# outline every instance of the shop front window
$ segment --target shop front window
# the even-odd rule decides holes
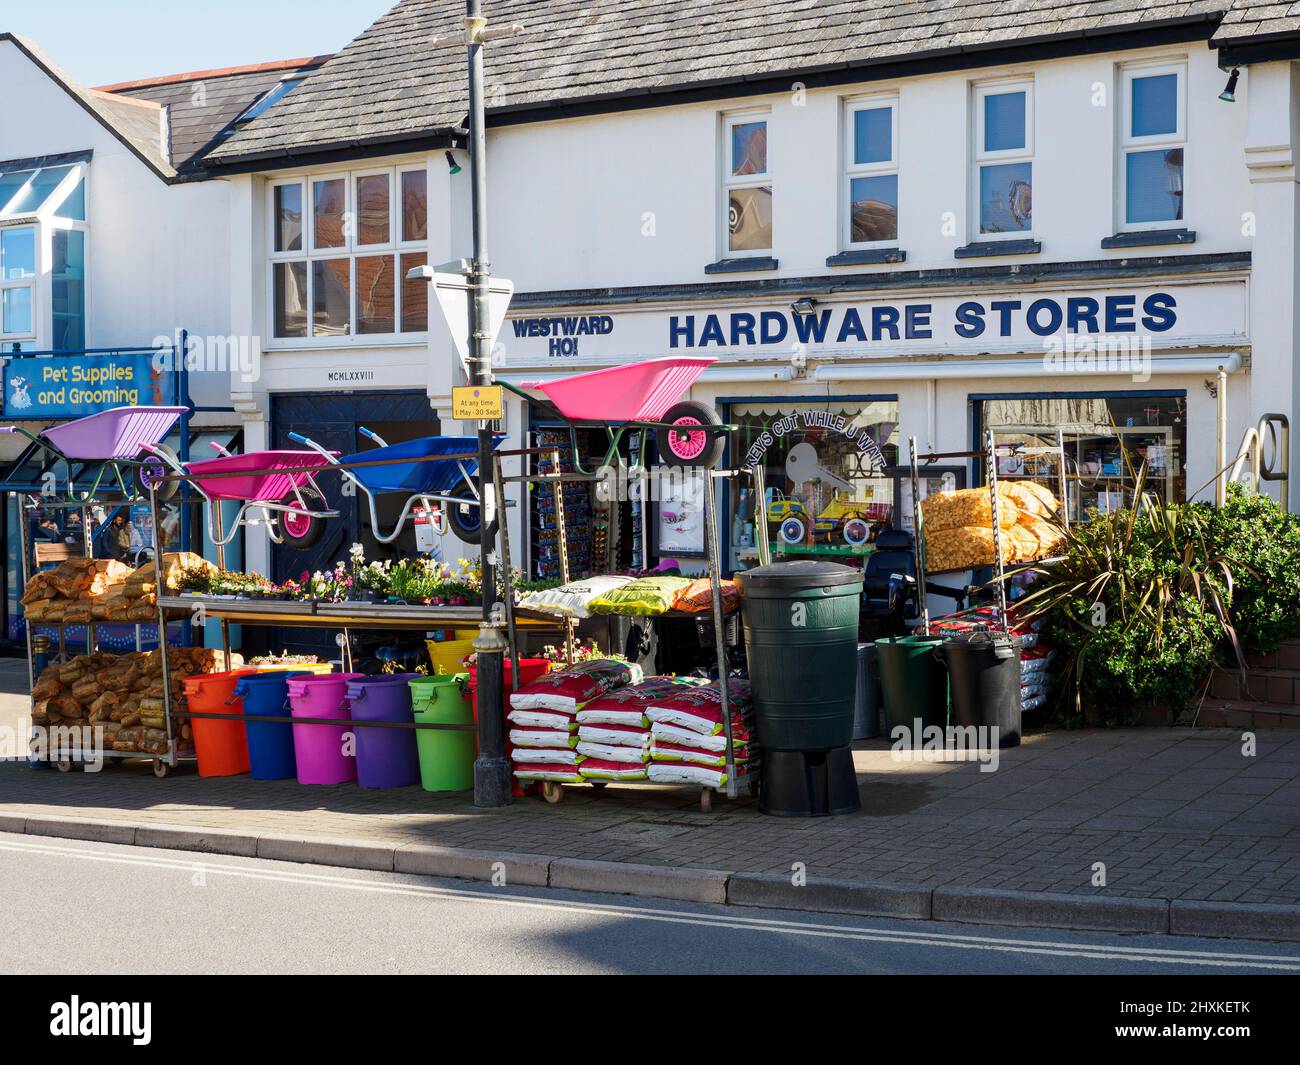
[[[731,491],[727,534],[731,569],[741,569],[757,565],[759,538],[766,536],[774,557],[787,558],[822,556],[852,563],[870,553],[876,532],[893,524],[894,481],[887,469],[898,464],[898,403],[894,397],[859,400],[796,400],[730,404],[726,420],[739,426],[733,441],[735,461],[747,467],[763,467],[766,495],[760,521],[752,487],[742,486]]]
[[[1145,467],[1145,491],[1171,503],[1186,501],[1186,395],[1119,394],[1059,397],[1008,396],[976,400],[977,428],[992,427],[996,443],[1021,443],[1020,452],[999,458],[999,477],[1010,479],[1031,479],[1044,485],[1060,497],[1063,471],[1070,520],[1086,520],[1090,512],[1112,512],[1132,505],[1139,472]],[[1058,446],[1058,430],[1064,447],[1064,471]]]

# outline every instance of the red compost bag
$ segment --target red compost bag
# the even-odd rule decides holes
[[[512,693],[509,700],[513,710],[547,710],[573,714],[579,707],[606,692],[639,681],[642,674],[639,666],[625,662],[613,660],[598,660],[579,663],[561,670],[549,673]]]

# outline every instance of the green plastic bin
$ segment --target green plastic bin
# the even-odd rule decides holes
[[[416,736],[422,788],[430,792],[467,791],[474,786],[474,732],[470,730],[416,729]],[[414,719],[418,723],[473,725],[472,706],[467,689],[468,673],[423,677],[409,681]]]
[[[912,729],[917,718],[921,719],[923,728],[933,725],[944,727],[948,724],[949,691],[947,670],[938,650],[944,641],[942,637],[927,637],[922,634],[878,639],[876,643],[876,655],[883,699],[886,734],[899,725]]]
[[[742,608],[750,678],[759,742],[765,750],[803,752],[825,751],[852,743],[858,659],[857,634],[863,577],[861,570],[821,560],[799,560],[758,567],[735,574],[743,595]]]

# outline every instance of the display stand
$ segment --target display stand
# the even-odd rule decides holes
[[[1019,442],[999,444],[995,442],[992,427],[984,429],[984,446],[978,450],[918,455],[915,436],[909,438],[911,492],[915,533],[914,546],[918,585],[918,597],[924,635],[931,636],[931,628],[926,590],[927,572],[923,512],[920,496],[921,467],[947,459],[977,459],[983,461],[990,500],[997,602],[994,620],[1002,634],[1010,635],[1006,587],[1006,572],[1001,543],[998,455],[1026,455],[1025,446]],[[1034,449],[1033,453],[1051,453],[1058,456],[1059,482],[1063,501],[1066,482],[1066,472],[1063,433],[1058,430],[1056,448]],[[1065,516],[1066,528],[1069,522],[1067,506]],[[965,572],[953,570],[945,572]]]
[[[34,548],[25,511],[38,506],[44,509],[80,510],[83,557],[93,558],[93,536],[89,519],[93,507],[123,507],[128,501],[87,498],[74,501],[44,498],[26,504],[31,492],[14,492],[18,500],[21,571],[24,590],[34,575],[32,567]],[[155,777],[162,779],[178,763],[195,760],[191,753],[181,754],[170,715],[166,715],[165,723],[168,742],[168,754],[160,755],[137,751],[118,751],[111,748],[87,751],[78,746],[60,746],[58,750],[48,749],[46,761],[63,772],[69,772],[74,765],[83,763],[89,758],[151,760]],[[67,629],[85,626],[86,636],[84,653],[89,654],[96,650],[96,629],[132,623],[108,619],[81,622],[24,622],[30,694],[36,685],[33,625],[58,629],[58,643],[54,662],[67,662],[70,658],[66,637]],[[158,642],[164,687],[168,685],[167,626],[164,620],[158,625]],[[134,623],[136,652],[142,649],[142,626],[138,621]],[[156,571],[160,563],[161,551],[156,543],[153,549]],[[153,530],[160,529],[156,507],[153,512]],[[76,727],[95,727],[89,721]],[[170,692],[164,691],[164,700],[169,702]]]
[[[756,782],[750,773],[737,776],[727,679],[729,673],[726,651],[725,613],[723,606],[719,553],[721,549],[715,481],[753,475],[756,481],[757,514],[763,513],[762,471],[742,470],[707,470],[704,479],[705,541],[705,559],[711,591],[711,616],[713,624],[721,709],[726,735],[725,764],[726,781],[721,787],[701,786],[699,794],[700,808],[706,812],[712,809],[712,795],[718,791],[736,799],[742,788],[753,790]],[[500,471],[503,458],[541,453],[544,449],[524,449],[515,451],[499,451],[494,454],[494,480],[499,492],[504,481],[550,485],[557,494],[557,515],[562,518],[562,485],[568,481],[596,481],[601,474],[580,472],[548,474],[526,472],[504,477]],[[563,795],[563,782],[543,781],[543,794],[548,803],[558,803]],[[508,562],[504,561],[508,548],[508,540],[503,540],[501,548],[506,578],[506,599],[511,597]],[[625,781],[616,782],[626,786],[672,787],[647,781]],[[699,615],[672,612],[659,616],[686,617],[699,621]],[[563,574],[568,573],[561,535],[560,560]],[[573,618],[565,618],[566,632],[572,632]],[[599,790],[608,782],[590,781]],[[572,649],[566,651],[566,659],[572,663]]]

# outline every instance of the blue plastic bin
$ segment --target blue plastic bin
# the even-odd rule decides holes
[[[251,777],[261,780],[296,778],[297,772],[292,727],[289,723],[260,722],[245,720]],[[245,715],[260,716],[291,716],[287,704],[287,682],[290,677],[303,675],[311,671],[272,671],[250,674],[239,679],[234,690],[234,695],[241,698]]]

